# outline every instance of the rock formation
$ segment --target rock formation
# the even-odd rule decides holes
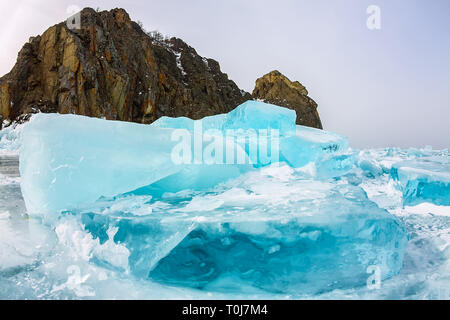
[[[0,119],[12,121],[25,121],[31,113],[40,112],[71,113],[116,120],[150,123],[162,116],[178,117],[184,116],[196,119],[230,111],[240,104],[253,98],[250,94],[242,90],[222,72],[217,61],[201,57],[193,48],[177,38],[166,39],[145,32],[138,23],[132,21],[126,11],[122,9],[98,12],[90,8],[81,10],[81,29],[67,28],[66,21],[50,27],[42,35],[30,38],[20,51],[15,65],[10,73],[0,78]],[[253,97],[295,109],[299,115],[298,123],[317,127],[321,127],[314,101],[307,97],[306,89],[297,82],[292,83],[280,74],[271,73],[257,81]]]
[[[322,129],[322,124],[317,109],[317,103],[309,97],[306,88],[297,81],[292,82],[285,76],[278,71],[275,70],[258,79],[257,79],[255,88],[252,94],[253,98],[262,100],[268,103],[286,107],[295,110],[297,114],[297,124]]]
[[[81,11],[81,30],[70,30],[64,22],[51,27],[40,36],[32,37],[19,53],[17,61],[11,72],[0,79],[0,114],[6,119],[16,120],[21,116],[37,111],[81,114],[90,116],[144,123],[152,122],[162,115],[173,116],[186,116],[196,119],[209,115],[228,112],[241,103],[251,98],[250,94],[242,91],[221,71],[218,63],[211,59],[205,59],[198,55],[195,50],[179,39],[155,40],[148,36],[137,23],[131,21],[125,10],[121,9],[100,12],[87,8]]]

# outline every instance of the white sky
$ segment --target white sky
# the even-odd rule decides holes
[[[276,68],[293,80],[297,80],[307,87],[311,97],[319,104],[319,111],[325,129],[347,135],[353,148],[396,146],[403,147],[432,145],[435,149],[450,148],[450,1],[444,0],[369,0],[281,0],[277,1],[253,0],[203,0],[91,1],[48,1],[18,0],[0,2],[0,39],[0,74],[8,73],[14,64],[19,50],[30,36],[40,34],[50,26],[65,19],[69,5],[99,7],[103,10],[121,6],[128,11],[132,19],[142,21],[147,30],[158,30],[165,34],[182,38],[202,55],[218,60],[222,69],[242,88],[251,92],[257,78]],[[366,9],[373,3],[381,8],[381,30],[369,30],[366,26]]]

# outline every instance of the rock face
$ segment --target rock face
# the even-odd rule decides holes
[[[217,61],[201,57],[195,50],[180,39],[175,38],[167,39],[144,32],[139,24],[132,21],[124,9],[97,12],[89,7],[81,10],[81,29],[68,28],[65,21],[47,29],[41,36],[31,37],[18,54],[17,62],[10,73],[0,78],[0,119],[20,122],[28,119],[31,113],[46,112],[70,113],[116,120],[150,123],[162,116],[178,117],[183,116],[195,119],[222,113],[227,113],[243,102],[253,99],[250,94],[242,90],[222,72]],[[297,123],[322,128],[314,101],[308,97],[306,89],[297,82],[291,82],[278,72],[273,72],[257,80],[253,97],[296,110],[298,115]]]
[[[317,103],[309,97],[306,88],[297,81],[293,82],[279,72],[275,70],[258,79],[257,79],[255,88],[252,94],[253,98],[262,100],[265,102],[283,106],[295,110],[297,114],[297,124],[322,129],[322,124],[317,109]]]
[[[195,50],[179,39],[173,38],[169,40],[157,39],[146,34],[138,24],[132,21],[125,10],[121,9],[99,12],[87,7],[81,11],[81,29],[69,29],[64,22],[51,27],[40,36],[30,38],[19,53],[17,61],[11,72],[0,79],[0,117],[12,120],[21,120],[29,114],[39,110],[43,112],[73,113],[109,119],[149,123],[164,115],[174,117],[185,116],[195,119],[210,115],[228,112],[238,105],[251,98],[250,94],[241,90],[220,69],[218,62],[200,57]]]

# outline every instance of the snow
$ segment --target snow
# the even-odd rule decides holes
[[[202,60],[205,65],[208,69],[210,68],[209,65],[208,59],[204,57],[202,57]]]
[[[410,213],[413,214],[418,214],[425,215],[430,214],[434,215],[450,217],[450,206],[441,206],[435,205],[431,203],[422,203],[415,206],[405,206],[405,210]]]
[[[184,76],[188,75],[187,74],[184,69],[182,65],[181,58],[181,52],[173,52],[176,58],[176,62],[178,69],[182,72],[180,73]]]

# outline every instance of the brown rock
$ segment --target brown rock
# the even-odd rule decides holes
[[[162,116],[178,117],[183,116],[195,119],[231,111],[238,105],[252,98],[250,94],[242,90],[222,72],[217,61],[201,57],[195,50],[178,38],[165,39],[159,34],[146,34],[138,24],[132,21],[125,10],[121,9],[99,12],[86,7],[81,13],[81,30],[68,30],[65,21],[47,29],[41,36],[31,37],[18,54],[17,62],[10,73],[0,78],[0,118],[16,121],[28,120],[30,114],[40,111],[78,114],[115,120],[150,123]],[[298,82],[292,82],[276,70],[256,81],[253,98],[294,109],[297,113],[297,123],[322,129],[316,103],[308,96],[307,89]]]
[[[253,98],[262,100],[268,103],[286,107],[295,110],[297,114],[297,124],[322,129],[322,124],[317,109],[317,104],[309,97],[306,88],[297,81],[293,82],[283,75],[278,71],[273,71],[256,80],[255,88],[252,94]]]
[[[39,111],[46,112],[72,113],[117,120],[149,123],[164,115],[173,117],[184,116],[196,119],[215,114],[228,112],[244,101],[251,99],[250,94],[239,89],[236,84],[221,72],[219,65],[216,61],[199,56],[196,51],[178,38],[167,40],[152,38],[143,31],[139,25],[131,20],[124,9],[99,12],[87,7],[81,11],[81,30],[69,30],[64,22],[52,26],[40,36],[30,38],[19,53],[17,61],[10,73],[0,78],[0,116],[5,119],[20,121],[26,119],[30,113]]]
[[[7,119],[9,118],[11,106],[10,105],[11,102],[9,90],[9,86],[7,82],[0,84],[0,115],[2,119]]]

